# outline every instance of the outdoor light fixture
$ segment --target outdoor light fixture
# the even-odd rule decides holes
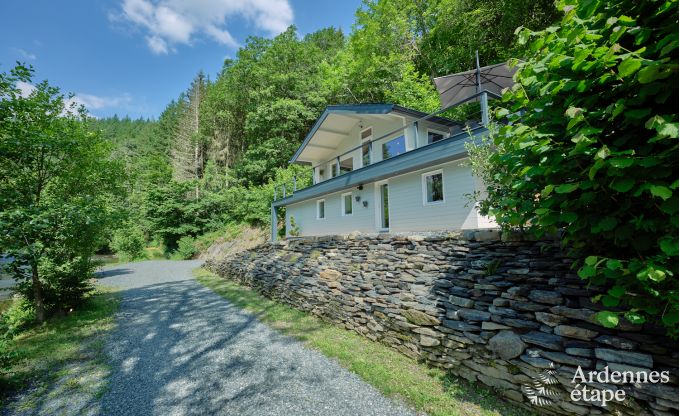
[[[357,195],[358,196],[355,196],[356,203],[357,201],[358,203],[361,199],[361,197]]]
[[[363,185],[361,184],[356,188],[359,190],[363,190]]]
[[[364,207],[368,207],[368,201],[363,201],[363,205]]]

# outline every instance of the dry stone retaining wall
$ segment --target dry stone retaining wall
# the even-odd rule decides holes
[[[556,241],[527,241],[495,231],[478,230],[453,234],[421,236],[365,235],[297,239],[264,245],[217,262],[208,262],[207,266],[219,274],[250,286],[267,296],[320,316],[394,348],[406,355],[446,369],[463,378],[495,388],[508,399],[543,413],[568,414],[592,414],[607,413],[668,415],[679,414],[679,349],[677,343],[663,336],[660,328],[642,327],[625,322],[613,331],[599,326],[592,317],[599,308],[589,300],[601,290],[586,286],[571,270],[571,261],[562,254]],[[589,384],[594,388],[623,389],[628,399],[623,404],[571,401],[572,379],[579,365],[584,371],[599,370],[645,372],[670,371],[669,383],[603,385],[597,382]],[[548,378],[556,384],[544,383]]]

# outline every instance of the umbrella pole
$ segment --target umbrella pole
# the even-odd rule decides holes
[[[481,113],[482,123],[485,127],[489,124],[488,103],[488,98],[487,94],[484,90],[480,97]],[[480,69],[479,54],[477,49],[476,51],[476,66],[477,68],[476,73],[477,89],[477,93],[482,92],[481,79],[481,73]]]

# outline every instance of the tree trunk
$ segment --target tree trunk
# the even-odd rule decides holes
[[[36,310],[36,317],[39,323],[44,322],[46,318],[44,304],[42,287],[39,280],[37,264],[31,264],[32,274],[32,285],[34,298],[34,302]]]

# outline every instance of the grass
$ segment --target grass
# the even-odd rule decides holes
[[[29,409],[49,398],[44,396],[48,389],[52,391],[51,396],[63,395],[63,390],[82,390],[96,396],[105,385],[105,378],[109,371],[104,352],[104,335],[114,327],[114,313],[118,307],[118,294],[111,289],[98,287],[96,293],[90,296],[80,308],[65,316],[52,318],[43,324],[28,329],[16,336],[10,342],[9,349],[17,354],[8,371],[0,374],[0,385],[7,394],[7,389],[16,391],[30,387],[27,392],[15,406],[22,409]],[[87,383],[82,383],[78,380],[91,380]],[[0,404],[3,399],[0,393]]]
[[[327,356],[335,359],[344,367],[353,372],[372,385],[388,397],[403,401],[418,411],[433,415],[523,415],[531,413],[511,405],[501,400],[489,389],[473,385],[442,370],[429,367],[403,355],[384,345],[367,339],[355,333],[327,323],[312,315],[263,297],[249,288],[219,277],[204,269],[197,269],[195,274],[198,281],[235,305],[254,314],[263,322],[285,334],[296,338]]]

